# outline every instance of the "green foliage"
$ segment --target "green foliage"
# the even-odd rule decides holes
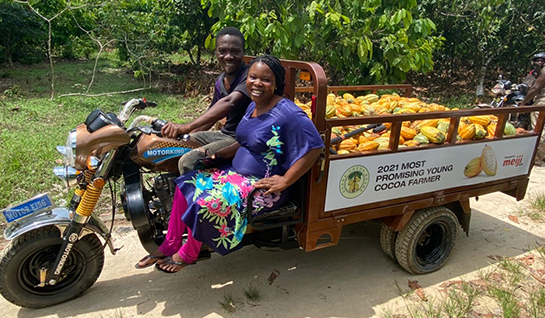
[[[529,66],[529,58],[533,53],[544,50],[545,42],[543,35],[545,31],[545,12],[542,5],[537,2],[531,2],[508,0],[488,0],[478,1],[456,0],[422,0],[419,5],[420,12],[435,22],[440,33],[445,39],[443,50],[437,52],[434,57],[438,71],[449,71],[453,69],[472,69],[479,72],[483,66],[488,70],[492,69],[511,74],[510,78],[515,82],[524,74],[528,72]],[[493,74],[492,78],[496,78],[498,74]]]
[[[210,33],[210,29],[216,21],[216,19],[209,17],[207,8],[201,6],[199,1],[189,0],[161,0],[160,4],[163,9],[162,13],[166,15],[170,20],[166,27],[165,33],[165,38],[169,39],[170,45],[170,51],[174,52],[180,49],[185,51],[188,54],[192,64],[196,65],[200,65],[201,57],[205,48],[205,42]]]
[[[202,0],[203,4],[210,5],[210,15],[219,19],[213,30],[217,30],[226,25],[238,25],[245,36],[249,50],[254,53],[269,53],[288,59],[312,60],[328,67],[328,74],[333,82],[348,84],[391,83],[401,82],[408,71],[427,72],[433,69],[432,52],[440,46],[441,39],[432,35],[437,29],[431,20],[419,15],[415,0],[397,0],[379,1],[375,0],[357,1],[344,0],[330,1],[270,1],[266,2],[245,0]]]
[[[47,36],[46,30],[43,24],[37,16],[27,8],[20,4],[2,1],[0,4],[0,60],[10,64],[17,62],[29,64],[44,60],[44,48],[43,44]]]

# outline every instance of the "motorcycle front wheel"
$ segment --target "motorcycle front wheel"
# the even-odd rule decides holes
[[[28,232],[16,238],[2,253],[0,257],[0,294],[8,301],[19,306],[29,308],[43,308],[70,300],[80,296],[93,285],[102,271],[104,260],[104,255],[100,240],[95,234],[90,234],[83,237],[75,243],[65,263],[58,283],[54,285],[46,285],[40,288],[40,268],[50,270],[61,248],[62,240],[59,229],[53,226],[49,226]]]

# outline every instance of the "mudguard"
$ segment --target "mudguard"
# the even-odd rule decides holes
[[[58,227],[62,234],[71,222],[70,213],[70,209],[63,207],[58,207],[51,209],[46,209],[38,213],[14,222],[7,227],[4,232],[4,237],[9,240],[12,240],[19,236],[32,230],[51,225]],[[109,231],[105,224],[99,218],[92,214],[84,228],[81,237],[89,233],[95,233],[100,237],[106,241],[110,249],[111,253],[115,255],[116,251],[108,234]]]
[[[158,229],[152,226],[151,214],[143,194],[143,190],[141,182],[140,167],[133,162],[126,162],[123,167],[123,172],[125,187],[124,191],[121,195],[126,218],[131,221],[132,225],[136,229],[141,243],[145,250],[151,253],[157,250],[157,249],[162,242],[162,237],[159,237],[163,229]]]

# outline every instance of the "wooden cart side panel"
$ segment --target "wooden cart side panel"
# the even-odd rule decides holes
[[[467,234],[469,229],[470,213],[469,203],[469,198],[500,191],[508,193],[511,192],[524,192],[529,182],[529,177],[525,176],[517,179],[513,179],[507,182],[485,183],[478,187],[464,187],[456,189],[451,192],[440,192],[432,194],[416,196],[403,201],[392,201],[390,205],[380,205],[362,206],[356,211],[346,211],[346,213],[339,211],[333,216],[322,218],[316,221],[307,223],[304,229],[299,234],[299,240],[302,248],[306,251],[312,251],[336,245],[340,239],[340,235],[343,225],[351,224],[374,219],[389,219],[396,231],[401,230],[412,214],[419,209],[438,206],[449,206],[450,204],[459,202],[461,205],[461,210],[455,212],[462,227]],[[324,239],[324,237],[331,240],[318,244],[320,239]]]

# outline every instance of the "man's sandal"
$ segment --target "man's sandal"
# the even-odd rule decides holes
[[[178,261],[174,261],[171,256],[170,256],[166,258],[160,263],[156,263],[155,266],[156,269],[162,272],[170,274],[176,273],[180,271],[188,265],[191,265],[196,263],[188,264],[186,263],[182,261],[183,262]],[[177,266],[180,267],[173,271],[169,271],[162,268],[160,266],[164,264],[165,264]]]
[[[143,269],[151,266],[155,264],[160,260],[166,258],[166,256],[157,256],[149,254],[143,258],[138,262],[135,264],[135,268],[138,269]],[[149,260],[153,260],[154,261],[150,262],[143,266],[140,266],[139,263],[144,262]]]

